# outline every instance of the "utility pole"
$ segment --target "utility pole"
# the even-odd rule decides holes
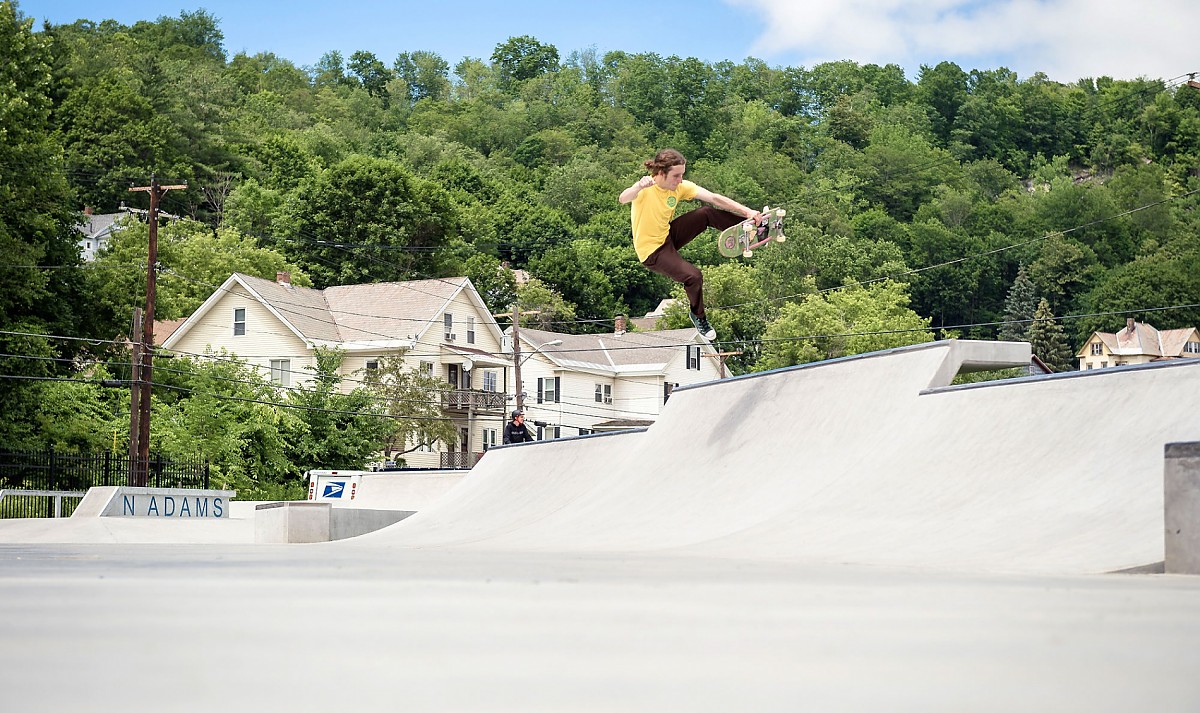
[[[140,391],[139,416],[138,458],[137,469],[132,479],[132,486],[146,487],[148,481],[152,371],[154,310],[156,295],[158,210],[161,198],[169,190],[187,189],[187,184],[163,186],[152,173],[150,186],[128,188],[129,192],[148,192],[150,200],[148,219],[149,238],[146,295],[146,304],[144,310],[141,346],[141,365],[135,380]]]
[[[515,410],[523,411],[524,400],[521,370],[519,324],[519,317],[523,315],[531,315],[540,314],[539,310],[520,312],[516,303],[513,303],[511,314],[496,314],[495,317],[510,316],[512,324],[512,335],[514,370],[515,402]]]
[[[715,352],[711,354],[701,354],[702,357],[718,359],[719,378],[723,379],[726,378],[726,357],[740,355],[744,353],[741,351],[729,351],[727,352]]]
[[[132,484],[136,479],[139,469],[140,403],[141,392],[139,379],[141,364],[141,342],[143,330],[143,312],[141,307],[135,307],[133,315],[133,321],[131,333],[131,373],[130,392],[131,396],[129,456],[129,471],[128,484]]]
[[[512,309],[512,332],[514,365],[515,407],[517,411],[523,411],[523,386],[521,372],[519,325],[519,318],[520,314],[516,303],[514,302]]]

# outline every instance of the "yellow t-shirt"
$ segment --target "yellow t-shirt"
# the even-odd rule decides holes
[[[694,199],[697,192],[697,184],[684,179],[676,190],[668,191],[653,185],[640,191],[631,203],[631,219],[634,245],[639,261],[644,261],[664,243],[668,236],[670,224],[679,202]]]

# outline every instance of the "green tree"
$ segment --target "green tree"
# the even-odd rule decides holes
[[[351,74],[355,76],[369,95],[381,100],[386,107],[390,99],[390,94],[388,90],[388,83],[397,75],[390,69],[371,52],[360,50],[351,54],[347,67]]]
[[[1004,341],[1028,341],[1030,328],[1037,309],[1039,300],[1033,282],[1029,279],[1025,266],[1022,264],[1005,300],[1004,323],[999,329],[997,339]]]
[[[565,332],[577,319],[574,305],[566,301],[562,295],[537,278],[532,278],[517,287],[517,303],[520,312],[528,312],[532,314],[519,316],[520,326],[540,329]]]
[[[288,241],[283,251],[310,275],[317,287],[384,281],[403,281],[419,276],[444,276],[447,255],[444,250],[458,229],[459,217],[442,188],[409,174],[398,162],[354,155],[323,172],[292,195],[284,209],[287,223],[283,228]]]
[[[211,465],[214,487],[237,489],[240,497],[250,499],[275,497],[289,480],[296,482],[300,471],[287,460],[285,433],[292,429],[290,414],[277,406],[279,399],[277,391],[262,373],[227,353],[208,353],[192,357],[178,357],[166,363],[162,359],[156,362],[154,376],[157,386],[153,397],[151,447],[171,457],[201,457]]]
[[[557,71],[559,60],[558,50],[552,45],[542,43],[530,36],[511,37],[496,47],[490,59],[496,67],[501,88],[511,91],[520,83],[548,72]]]
[[[1182,328],[1200,326],[1200,308],[1192,306],[1178,309],[1161,309],[1196,304],[1196,296],[1200,294],[1200,273],[1195,269],[1200,262],[1200,237],[1181,237],[1149,255],[1141,256],[1129,263],[1106,272],[1086,294],[1082,301],[1087,313],[1098,314],[1123,313],[1154,324],[1161,329]],[[1107,316],[1080,320],[1075,336],[1079,338],[1094,331],[1109,328],[1113,318]]]
[[[469,278],[489,309],[493,314],[508,310],[516,297],[516,282],[513,271],[506,268],[497,258],[481,253],[475,253],[465,260],[463,274]]]
[[[300,465],[302,470],[313,468],[363,468],[373,455],[382,451],[395,427],[387,409],[368,388],[357,388],[343,394],[340,387],[343,380],[338,371],[345,355],[339,350],[318,347],[315,352],[316,366],[302,388],[291,389],[286,395],[286,403],[294,408],[292,425],[287,434],[286,453],[293,466]]]
[[[449,66],[437,53],[425,51],[416,51],[411,53],[402,53],[397,56],[393,68],[397,76],[405,82],[409,101],[414,103],[423,99],[439,101],[447,99],[450,93]]]
[[[788,303],[782,307],[778,316],[768,325],[763,338],[762,352],[755,370],[764,370],[931,341],[930,322],[908,308],[909,299],[904,284],[888,280],[864,286],[849,283],[845,288],[824,293],[807,295],[800,303]]]
[[[968,98],[968,76],[956,63],[944,61],[933,67],[921,65],[917,85],[917,94],[922,103],[927,107],[928,115],[932,123],[934,135],[943,147],[949,144],[952,130],[959,111]]]
[[[253,239],[232,228],[225,227],[215,230],[203,224],[184,220],[159,226],[159,263],[162,267],[157,281],[155,317],[159,319],[177,319],[188,316],[198,307],[235,271],[273,280],[278,272],[290,272],[294,284],[306,287],[312,282],[301,268],[275,249],[262,247]],[[97,299],[114,313],[127,319],[133,308],[144,304],[148,234],[148,226],[132,218],[126,218],[117,226],[107,247],[95,260],[94,267],[109,273],[97,292]]]
[[[1074,371],[1074,354],[1067,342],[1064,329],[1056,319],[1047,300],[1043,297],[1039,302],[1033,321],[1029,327],[1028,338],[1032,346],[1032,352],[1056,372]]]
[[[41,447],[87,450],[113,449],[120,452],[127,447],[129,430],[129,411],[130,405],[128,388],[103,388],[99,381],[113,377],[105,365],[97,365],[74,381],[44,382],[38,384],[36,389],[39,406],[31,424]]]
[[[441,409],[440,394],[450,387],[443,381],[428,375],[419,369],[408,367],[402,354],[380,358],[378,369],[368,375],[369,381],[366,387],[372,394],[376,403],[388,416],[388,430],[382,451],[389,460],[422,447],[432,448],[440,442],[451,448],[457,443],[458,433],[455,422],[445,417]]]
[[[0,2],[0,243],[0,332],[0,358],[0,374],[11,377],[66,375],[76,370],[75,359],[89,352],[103,352],[103,346],[90,345],[81,338],[110,339],[120,332],[110,312],[92,304],[91,291],[99,277],[82,269],[77,242],[75,198],[67,181],[62,148],[52,125],[52,88],[50,37],[32,32],[32,21],[21,16],[13,3]],[[38,390],[28,381],[0,378],[0,400],[6,405],[0,417],[0,442],[16,448],[39,438],[32,426],[41,407]],[[63,335],[74,339],[51,339],[35,335]]]

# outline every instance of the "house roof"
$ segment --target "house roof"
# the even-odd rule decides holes
[[[502,334],[467,277],[462,277],[330,287],[323,290],[301,287],[235,272],[167,341],[174,342],[236,286],[240,286],[265,306],[299,338],[310,344],[336,344],[346,348],[356,346],[370,348],[417,342],[433,327],[440,328],[442,315],[454,298],[464,291],[476,305],[480,313],[489,317],[479,326],[493,329],[497,341]],[[442,341],[440,333],[431,343]]]
[[[126,212],[117,212],[119,213],[101,214],[91,214],[85,215],[82,223],[77,225],[77,230],[85,236],[85,238],[94,239],[108,235],[117,221],[122,218],[126,217],[130,214]]]
[[[156,320],[153,331],[154,339],[157,345],[162,345],[186,320],[181,318],[173,320]]]
[[[1077,353],[1077,357],[1087,357],[1087,345],[1098,339],[1102,342],[1109,353],[1118,356],[1148,356],[1156,358],[1173,358],[1183,356],[1185,343],[1197,340],[1197,330],[1193,327],[1169,330],[1159,330],[1147,323],[1134,322],[1116,333],[1094,332],[1092,336]]]
[[[574,335],[522,328],[520,332],[521,342],[535,348],[558,366],[566,368],[586,369],[616,373],[630,371],[663,371],[670,362],[678,357],[682,346],[700,345],[703,350],[712,353],[712,348],[692,329],[683,329],[648,332],[607,333]],[[555,341],[562,341],[552,346],[542,346]]]

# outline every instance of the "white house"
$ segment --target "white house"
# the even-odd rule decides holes
[[[164,349],[193,356],[223,349],[260,369],[281,387],[300,387],[309,379],[318,347],[339,348],[345,355],[340,371],[345,391],[360,385],[368,370],[378,367],[380,358],[405,350],[406,362],[454,386],[442,396],[442,410],[459,425],[460,441],[455,452],[414,451],[403,455],[409,467],[469,467],[487,446],[498,442],[508,410],[506,378],[511,362],[502,349],[503,334],[469,279],[464,277],[332,287],[321,290],[292,286],[288,273],[279,273],[275,281],[235,273],[161,343]],[[336,467],[341,464],[312,464],[316,467]]]
[[[89,208],[84,210],[84,220],[76,229],[82,234],[78,241],[82,258],[86,261],[92,261],[100,251],[106,246],[114,231],[120,229],[119,220],[130,215],[128,211],[106,214],[93,214]]]
[[[92,261],[101,250],[107,246],[113,235],[123,227],[121,219],[137,215],[143,222],[147,219],[148,211],[144,209],[128,208],[122,202],[119,213],[94,214],[91,208],[84,208],[83,222],[75,227],[82,236],[77,240],[83,261]],[[157,214],[164,219],[175,219],[179,217],[162,211]]]
[[[539,439],[584,435],[595,432],[648,425],[655,420],[675,387],[719,379],[723,373],[722,364],[711,344],[692,329],[640,332],[622,332],[619,321],[616,333],[574,335],[524,328],[518,329],[526,422],[535,431]]]

